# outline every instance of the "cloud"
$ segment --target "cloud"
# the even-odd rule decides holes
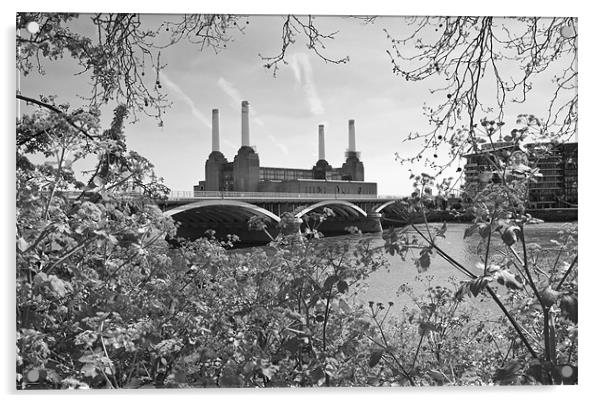
[[[231,100],[231,105],[235,110],[239,110],[241,103],[245,99],[238,89],[230,82],[222,77],[220,77],[217,82],[218,85],[222,90]],[[256,110],[253,106],[252,102],[249,102],[249,106],[251,118],[257,125],[263,126],[265,125],[263,121],[259,116]]]
[[[226,138],[221,138],[220,141],[229,148],[235,151],[239,148],[239,146]]]
[[[313,70],[307,54],[303,53],[296,53],[291,56],[289,64],[293,71],[297,83],[301,85],[305,93],[306,100],[311,112],[315,115],[320,115],[324,113],[324,109],[322,101],[317,91],[313,78]]]
[[[277,140],[275,136],[271,135],[268,135],[268,137],[272,143],[273,143],[279,148],[282,153],[288,155],[289,153],[287,146]]]
[[[293,71],[295,78],[296,82],[299,83],[301,82],[301,73],[299,64],[297,61],[297,54],[294,54],[291,58],[291,62],[289,62],[289,65]]]
[[[222,77],[220,77],[217,82],[218,85],[226,95],[228,95],[232,101],[231,105],[236,109],[240,106],[240,103],[243,99],[241,93],[233,86],[234,85]]]
[[[170,80],[168,76],[163,72],[159,73],[161,81],[167,85],[177,96],[187,104],[190,109],[192,114],[207,127],[211,129],[211,120],[204,114],[198,109],[193,99],[184,92],[177,84]]]

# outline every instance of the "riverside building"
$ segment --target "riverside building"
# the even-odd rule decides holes
[[[526,148],[530,150],[529,162],[530,166],[538,168],[542,176],[537,178],[536,182],[529,184],[529,199],[527,208],[534,209],[557,209],[576,208],[578,204],[578,142],[552,144],[548,143],[535,143],[527,144]],[[465,155],[466,161],[464,168],[465,191],[480,191],[490,183],[497,183],[501,181],[490,162],[488,156],[492,154],[500,155],[506,151],[515,151],[514,144],[499,141],[492,144],[484,144],[478,152]],[[536,151],[543,148],[543,151]]]

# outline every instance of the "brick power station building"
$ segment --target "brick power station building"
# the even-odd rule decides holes
[[[250,146],[249,105],[248,101],[242,101],[241,128],[241,146],[237,153],[232,161],[228,161],[220,150],[219,112],[216,108],[212,110],[212,150],[205,164],[205,179],[194,186],[194,191],[272,192],[277,193],[306,193],[345,194],[377,194],[377,183],[364,181],[364,167],[355,145],[355,120],[349,120],[349,138],[348,149],[345,154],[345,161],[340,168],[334,168],[325,160],[324,125],[319,125],[318,137],[319,159],[311,169],[303,169],[272,167],[261,167],[258,153]]]

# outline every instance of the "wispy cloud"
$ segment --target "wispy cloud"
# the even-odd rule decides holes
[[[239,110],[241,103],[241,101],[245,99],[239,90],[230,82],[224,78],[220,77],[217,82],[218,85],[222,90],[231,100],[231,105],[235,110]],[[252,100],[249,100],[250,102],[249,106],[251,118],[257,125],[263,126],[265,125],[263,121],[260,117],[253,105]]]
[[[238,145],[231,141],[225,138],[221,138],[220,141],[226,146],[232,150],[236,151],[239,147]]]
[[[312,66],[306,53],[296,53],[291,56],[290,59],[289,65],[292,69],[297,83],[301,85],[305,93],[306,100],[311,112],[315,115],[320,115],[324,113],[324,109],[322,101],[318,93],[314,82]]]
[[[192,114],[207,127],[211,129],[211,120],[204,114],[198,109],[193,99],[184,92],[177,84],[170,80],[170,78],[163,72],[158,73],[162,82],[166,84],[168,88],[172,90],[178,97],[188,105]]]
[[[276,145],[284,155],[289,155],[289,151],[287,146],[282,143],[278,141],[276,137],[272,135],[268,135],[268,137],[272,143]]]
[[[243,99],[241,93],[234,87],[232,83],[222,77],[220,77],[217,82],[218,85],[226,95],[228,95],[231,100],[231,105],[235,108],[239,107],[240,103]]]

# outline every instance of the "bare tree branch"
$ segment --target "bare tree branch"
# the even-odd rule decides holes
[[[259,55],[265,63],[264,67],[272,71],[275,77],[279,68],[280,63],[287,64],[286,57],[287,52],[300,36],[306,40],[306,45],[314,54],[327,63],[338,64],[346,63],[350,60],[348,56],[336,59],[326,56],[323,52],[326,48],[324,42],[327,40],[333,40],[338,31],[327,33],[322,33],[315,24],[315,17],[311,15],[305,16],[285,15],[281,36],[282,44],[280,53],[274,56],[267,56]]]
[[[435,106],[425,107],[424,113],[433,128],[425,133],[411,133],[403,140],[408,141],[422,140],[422,145],[418,154],[408,158],[399,157],[399,162],[416,162],[423,159],[425,152],[446,144],[450,145],[452,160],[475,146],[478,116],[494,114],[497,121],[503,122],[508,105],[512,103],[524,103],[533,88],[532,79],[545,72],[561,71],[554,79],[556,90],[550,96],[547,117],[542,117],[542,131],[554,139],[569,138],[576,133],[577,115],[577,22],[575,18],[550,18],[436,17],[411,17],[403,19],[413,27],[411,34],[398,40],[386,29],[387,38],[391,40],[391,49],[386,50],[393,65],[393,72],[409,81],[435,80],[445,84],[431,90],[432,94],[445,93],[444,101]],[[434,168],[444,169],[449,163],[425,158],[424,163]],[[496,90],[495,105],[488,104],[488,98],[492,88]],[[414,44],[414,50],[408,50],[408,44]]]

